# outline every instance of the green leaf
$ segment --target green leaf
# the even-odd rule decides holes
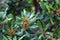
[[[50,13],[50,9],[49,5],[46,5],[46,7],[49,13]]]
[[[14,15],[10,14],[9,13],[8,18],[13,18],[13,16]]]
[[[22,40],[26,35],[23,35],[23,36],[18,39],[18,40]]]
[[[7,36],[8,38],[8,40],[12,40],[12,37],[11,36]]]
[[[36,17],[35,17],[31,19],[30,20],[30,24],[36,21]]]
[[[43,36],[43,35],[42,33],[39,37],[40,40]]]
[[[7,22],[12,20],[12,18],[8,18],[6,19],[1,23],[7,23]]]
[[[46,35],[53,36],[53,33],[51,32],[46,32]]]
[[[11,21],[8,21],[8,26],[11,27]]]
[[[9,39],[5,36],[3,36],[3,40],[7,40]]]
[[[60,22],[60,17],[56,17],[58,21],[59,20]]]
[[[45,31],[50,28],[50,24],[48,23],[45,28],[44,31]]]
[[[50,17],[50,22],[51,20],[52,25],[54,25],[53,19],[54,18]]]
[[[44,2],[40,2],[41,6],[44,10],[46,10],[45,3]]]
[[[37,38],[40,40],[45,40],[45,38],[43,34],[42,34]]]
[[[18,37],[14,36],[13,40],[17,40],[17,38]]]
[[[42,21],[37,21],[37,24],[41,31],[42,29],[43,31],[43,26],[41,22]]]
[[[32,12],[29,18],[30,19],[34,16],[34,12],[33,14]]]
[[[57,39],[60,40],[60,38]]]

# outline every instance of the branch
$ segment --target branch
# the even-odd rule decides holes
[[[43,10],[40,5],[37,1],[38,0],[33,0],[33,1],[35,8],[36,13],[38,8],[42,14],[42,12]]]

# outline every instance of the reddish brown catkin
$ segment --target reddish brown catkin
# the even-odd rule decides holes
[[[11,28],[11,30],[9,27],[8,31],[10,36],[14,36],[15,30]]]
[[[28,20],[29,22],[28,18],[24,18],[23,21],[23,25],[22,25],[24,29],[25,30],[28,26],[29,23]]]

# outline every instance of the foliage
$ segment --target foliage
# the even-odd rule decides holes
[[[60,40],[60,3],[59,5],[60,0],[1,0],[0,5],[1,5],[0,8],[0,40]]]

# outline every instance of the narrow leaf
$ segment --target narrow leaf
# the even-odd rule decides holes
[[[42,29],[43,31],[43,27],[41,22],[39,21],[37,21],[37,24],[41,31]]]

